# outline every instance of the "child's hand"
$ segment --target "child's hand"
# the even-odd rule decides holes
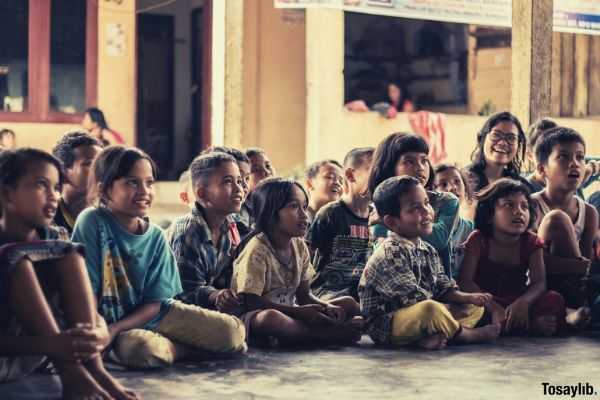
[[[380,218],[376,210],[374,209],[369,213],[368,224],[370,226],[375,225],[379,223],[380,223]]]
[[[346,319],[346,314],[345,310],[341,307],[332,304],[328,304],[325,309],[325,313],[330,317],[337,323],[339,324],[345,321]]]
[[[310,325],[331,325],[336,322],[330,317],[326,315],[326,311],[324,306],[317,304],[307,304],[309,305],[298,306],[295,312],[295,317],[300,320]]]
[[[469,303],[478,306],[483,306],[487,303],[491,301],[493,299],[493,295],[489,293],[471,293],[469,296]]]
[[[506,318],[506,331],[510,331],[514,329],[522,329],[527,331],[529,328],[529,304],[525,301],[521,300],[517,300],[506,308],[505,314]]]
[[[102,318],[103,323],[95,326],[90,323],[77,323],[74,328],[68,329],[64,333],[69,335],[75,339],[79,339],[97,343],[98,346],[101,347],[100,351],[104,350],[112,341],[113,338],[106,325]]]
[[[88,328],[73,328],[57,335],[51,336],[47,342],[49,347],[48,351],[48,355],[52,358],[65,361],[81,363],[86,362],[99,355],[104,347],[94,333],[90,332],[82,333]],[[93,332],[93,329],[88,330]]]
[[[215,301],[215,305],[218,311],[231,314],[239,310],[241,306],[241,302],[238,296],[230,289],[222,289],[217,293]]]

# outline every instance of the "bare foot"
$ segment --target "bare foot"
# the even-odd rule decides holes
[[[100,357],[96,357],[96,358],[87,363],[85,366],[89,372],[100,385],[112,396],[117,400],[137,400],[141,398],[134,392],[125,388],[106,370]]]
[[[591,311],[589,307],[581,307],[576,310],[569,312],[569,308],[567,311],[566,322],[571,326],[579,330],[582,330],[587,327],[591,321]]]
[[[498,338],[502,327],[498,324],[490,324],[483,327],[477,328],[472,328],[462,327],[460,332],[455,339],[456,343],[468,344],[479,343],[487,342],[492,341]]]
[[[439,333],[437,334],[429,335],[422,339],[417,342],[418,346],[428,350],[439,350],[444,349],[447,345],[447,339],[443,333]]]
[[[548,337],[556,335],[557,331],[557,320],[555,316],[549,315],[545,315],[532,319],[531,324],[531,331],[536,335]]]
[[[62,364],[58,366],[59,374],[63,388],[63,400],[79,400],[83,399],[96,400],[113,400],[114,398],[107,393],[94,379],[90,373],[82,365],[74,364]]]

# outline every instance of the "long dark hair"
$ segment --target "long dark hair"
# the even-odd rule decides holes
[[[369,192],[373,194],[377,186],[386,179],[395,176],[395,170],[397,162],[404,153],[411,152],[415,152],[429,154],[429,147],[426,141],[421,137],[414,134],[402,132],[398,132],[387,136],[377,147],[375,151],[368,183]],[[429,178],[425,185],[427,189],[431,188],[434,177],[433,167],[429,164]]]
[[[92,121],[94,122],[102,129],[110,130],[103,113],[99,108],[94,107],[90,107],[85,110],[85,113],[87,113]]]
[[[249,200],[251,205],[250,209],[254,224],[252,231],[242,242],[238,247],[237,254],[239,254],[251,239],[259,233],[265,234],[269,239],[273,228],[279,222],[279,211],[285,207],[290,200],[292,195],[292,191],[295,186],[299,188],[305,196],[308,205],[308,194],[302,185],[296,181],[292,179],[277,177],[271,177],[265,179],[258,184],[252,193],[252,197]]]
[[[105,204],[108,189],[112,186],[115,181],[128,175],[130,170],[136,162],[142,159],[147,160],[150,164],[152,169],[153,177],[156,178],[157,174],[157,168],[152,158],[140,149],[134,147],[114,146],[109,146],[102,151],[95,159],[92,167],[93,173],[89,183],[88,197],[89,203],[98,203]]]
[[[482,173],[486,166],[484,147],[485,138],[496,125],[502,122],[509,122],[515,125],[518,131],[518,146],[516,155],[506,168],[507,172],[509,176],[518,176],[521,172],[522,165],[525,158],[526,144],[526,137],[520,122],[517,117],[509,112],[505,111],[494,114],[488,118],[481,129],[477,134],[477,144],[471,155],[472,164],[471,169],[476,172]]]
[[[493,236],[494,225],[490,222],[494,218],[496,204],[498,200],[513,194],[522,193],[528,201],[530,217],[527,229],[531,229],[535,221],[536,214],[533,202],[532,202],[530,189],[523,182],[508,178],[501,178],[484,188],[481,192],[477,193],[478,204],[477,204],[474,222],[475,228],[482,232],[484,236],[489,237]]]

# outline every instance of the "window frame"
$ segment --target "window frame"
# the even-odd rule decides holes
[[[51,22],[51,0],[29,0],[28,37],[28,88],[26,110],[21,112],[0,111],[0,122],[80,123],[84,113],[69,114],[50,109],[50,44]],[[98,19],[98,0],[85,0],[87,4],[86,13],[86,56],[85,75],[86,105],[91,106],[96,104],[97,97]]]

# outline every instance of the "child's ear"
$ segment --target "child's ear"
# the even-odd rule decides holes
[[[190,203],[190,200],[187,192],[180,192],[179,195],[180,200],[186,205]]]
[[[538,163],[536,166],[536,171],[541,175],[545,177],[545,168],[543,164],[542,163]]]
[[[385,226],[394,231],[397,223],[397,217],[387,214],[388,215],[382,216],[384,217],[380,220],[384,223]]]
[[[354,169],[352,168],[346,168],[344,172],[345,177],[348,182],[350,183],[354,183],[356,180],[354,174]]]
[[[309,191],[311,191],[315,188],[314,187],[312,183],[312,179],[307,179],[306,182],[306,189]]]

